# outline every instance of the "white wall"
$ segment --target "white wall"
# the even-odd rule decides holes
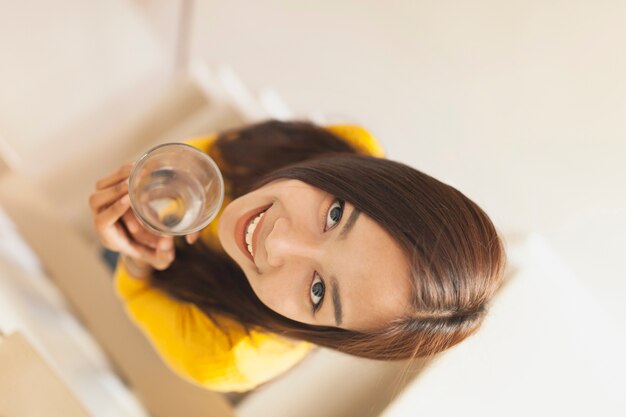
[[[69,132],[80,122],[103,111],[104,105],[169,69],[167,58],[145,23],[142,14],[125,0],[90,1],[70,0],[56,0],[52,2],[43,0],[0,0],[0,146],[4,140],[25,161],[32,162],[28,155],[37,154],[41,163],[48,159],[60,158],[64,153],[76,151],[69,146],[88,148],[93,138],[88,134],[78,140],[69,136]],[[99,127],[93,126],[95,137]]]
[[[621,259],[626,243],[626,122],[626,3],[622,1],[487,0],[443,2],[439,1],[319,0],[311,1],[249,0],[196,1],[193,53],[206,57],[210,63],[230,65],[250,86],[273,86],[296,112],[305,116],[319,111],[335,120],[357,121],[372,129],[384,143],[390,156],[421,169],[457,186],[484,206],[504,232],[536,231],[547,237],[549,243],[597,299],[626,324],[626,306],[621,303],[626,290],[626,267]]]

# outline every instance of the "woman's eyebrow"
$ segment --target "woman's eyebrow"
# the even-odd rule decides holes
[[[354,208],[345,224],[338,237],[338,239],[345,239],[351,230],[355,223],[358,217],[361,212],[358,209]]]
[[[332,298],[333,302],[335,322],[338,327],[342,323],[343,319],[342,311],[342,307],[339,290],[338,283],[335,277],[331,276],[330,278]]]

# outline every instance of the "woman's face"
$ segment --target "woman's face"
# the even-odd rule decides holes
[[[259,299],[272,310],[290,319],[309,324],[339,327],[354,330],[365,330],[380,327],[390,320],[403,316],[409,311],[411,289],[409,264],[401,248],[386,231],[369,217],[348,204],[319,189],[297,180],[279,180],[266,185],[235,200],[226,207],[219,221],[218,236],[225,251],[242,269]]]

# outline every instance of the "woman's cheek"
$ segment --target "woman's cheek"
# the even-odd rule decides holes
[[[293,320],[299,321],[303,321],[304,303],[304,299],[300,291],[294,286],[293,280],[281,279],[278,277],[272,277],[266,276],[259,280],[264,282],[257,282],[258,285],[251,284],[254,291],[263,304],[275,312]]]

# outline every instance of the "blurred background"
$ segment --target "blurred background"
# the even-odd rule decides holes
[[[302,365],[301,369],[243,398],[226,399],[238,416],[314,415],[335,416],[482,415],[624,415],[626,328],[626,267],[623,261],[626,235],[626,2],[614,0],[473,1],[371,0],[297,1],[275,0],[56,0],[0,1],[0,174],[4,180],[2,238],[0,327],[4,333],[24,332],[91,415],[170,415],[127,377],[110,339],[99,328],[86,307],[80,307],[81,294],[65,291],[63,273],[72,269],[62,253],[52,255],[44,241],[54,227],[75,234],[74,244],[87,248],[97,263],[97,241],[92,231],[86,200],[95,180],[156,142],[179,140],[267,118],[306,118],[322,123],[357,123],[371,131],[382,143],[389,158],[402,161],[457,187],[485,209],[505,236],[510,253],[509,282],[495,302],[492,315],[479,335],[424,367],[379,367],[325,353]],[[65,363],[62,345],[55,354],[42,329],[59,324],[36,310],[52,296],[56,311],[78,320],[70,327],[86,358],[81,366]],[[43,222],[30,233],[23,208],[36,201],[51,229]],[[89,382],[79,379],[94,362],[102,371]],[[36,197],[13,203],[26,188]]]

